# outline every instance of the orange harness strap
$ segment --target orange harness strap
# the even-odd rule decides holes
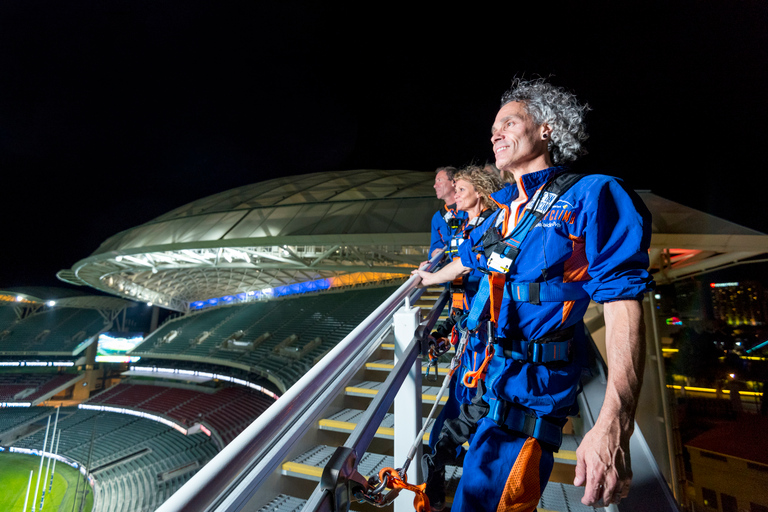
[[[383,468],[379,473],[379,478],[382,482],[386,477],[386,487],[392,489],[405,489],[415,493],[413,505],[417,512],[430,512],[430,507],[429,500],[425,492],[426,487],[426,483],[418,485],[407,484],[407,476],[403,479],[395,468]]]
[[[452,295],[452,302],[451,306],[453,309],[457,309],[464,310],[464,293],[456,291]]]
[[[488,276],[490,288],[490,305],[489,310],[493,324],[498,326],[498,319],[500,314],[500,310],[503,297],[504,287],[506,279],[506,275],[499,272],[491,272]]]

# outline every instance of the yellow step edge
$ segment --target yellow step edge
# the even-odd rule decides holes
[[[373,389],[364,388],[352,387],[347,387],[344,391],[349,393],[352,392],[369,395],[373,396],[377,394],[378,391]]]
[[[322,427],[330,428],[352,432],[357,425],[354,423],[336,420],[325,419],[321,419],[318,424]],[[386,427],[379,427],[376,433],[380,435],[394,437],[394,429]]]
[[[282,464],[281,469],[284,473],[287,472],[302,474],[318,478],[321,478],[323,473],[324,468],[318,467],[292,462],[286,462]]]
[[[373,389],[353,387],[347,387],[344,392],[351,393],[356,393],[374,396],[376,395],[378,391]],[[430,400],[434,401],[437,395],[430,395],[422,394],[422,400]],[[440,402],[443,403],[447,402],[448,398],[449,397],[445,396],[441,398]]]

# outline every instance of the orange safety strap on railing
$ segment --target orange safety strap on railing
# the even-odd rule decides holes
[[[469,371],[464,375],[462,380],[465,387],[470,388],[476,388],[479,381],[484,379],[487,368],[493,357],[495,351],[492,344],[487,344],[485,352],[485,357],[479,368],[475,371]]]
[[[411,491],[415,493],[413,504],[414,508],[417,512],[430,512],[431,507],[427,496],[425,492],[426,487],[426,483],[419,485],[407,484],[407,475],[403,479],[395,468],[383,468],[379,473],[379,478],[382,482],[386,479],[386,487],[390,489],[403,489]]]

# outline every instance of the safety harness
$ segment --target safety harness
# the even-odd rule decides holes
[[[469,387],[476,387],[479,380],[484,379],[487,368],[493,357],[508,359],[535,364],[546,364],[571,361],[574,327],[557,330],[535,340],[496,340],[494,333],[500,313],[502,299],[539,305],[543,302],[562,302],[586,298],[582,283],[545,283],[535,282],[527,283],[507,282],[507,277],[514,267],[523,242],[532,228],[546,216],[557,200],[584,175],[564,173],[554,177],[538,190],[525,209],[523,215],[510,233],[508,228],[511,212],[508,206],[504,205],[504,216],[499,215],[496,226],[490,228],[484,233],[482,241],[489,271],[473,300],[472,307],[467,318],[467,328],[475,333],[482,324],[484,319],[488,319],[486,352],[485,359],[477,371],[465,373],[464,384]],[[487,417],[505,429],[529,437],[533,437],[551,449],[556,451],[562,443],[562,425],[550,418],[538,417],[529,410],[505,400],[493,399]]]
[[[441,240],[446,247],[446,254],[450,254],[451,250],[450,243],[455,237],[456,233],[462,228],[466,219],[459,218],[457,209],[450,207],[456,204],[450,206],[446,205],[443,207],[447,210],[443,215],[443,219],[446,223],[449,229],[450,239],[447,241],[442,239],[442,233],[438,231]]]

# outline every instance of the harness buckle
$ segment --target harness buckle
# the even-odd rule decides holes
[[[537,439],[544,447],[556,452],[562,444],[562,426],[554,420],[544,417],[537,417],[530,409],[502,399],[491,400],[490,408],[487,417],[504,430],[520,435]]]

